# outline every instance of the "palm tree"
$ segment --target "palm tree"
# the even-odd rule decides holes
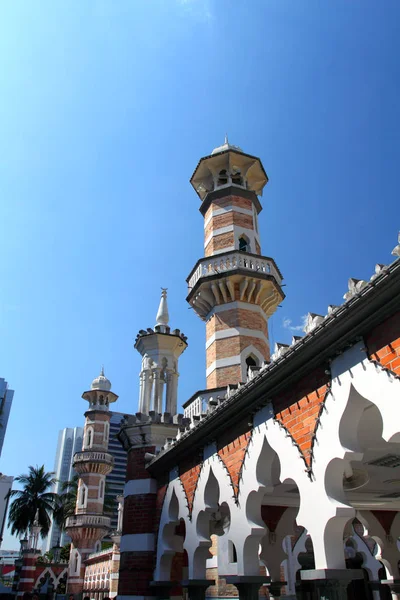
[[[74,515],[76,506],[79,476],[75,475],[72,480],[63,482],[61,486],[61,494],[57,495],[56,505],[53,514],[53,518],[62,531],[64,530],[66,521],[67,518]]]
[[[9,513],[8,526],[11,527],[11,534],[25,534],[34,521],[36,513],[38,512],[38,519],[41,529],[40,533],[42,538],[46,537],[50,528],[51,520],[57,501],[57,495],[50,490],[56,482],[52,472],[46,472],[44,465],[40,467],[29,466],[29,473],[20,475],[14,479],[24,486],[22,490],[11,490],[8,495],[15,498],[11,504]]]

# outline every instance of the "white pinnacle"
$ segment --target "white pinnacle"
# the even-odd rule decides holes
[[[161,298],[156,318],[156,326],[161,325],[168,326],[169,321],[169,317],[167,301],[167,288],[162,288]]]

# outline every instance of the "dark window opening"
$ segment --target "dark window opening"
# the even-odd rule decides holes
[[[228,182],[228,177],[227,172],[225,169],[220,171],[218,181],[218,186],[226,185]]]
[[[243,180],[239,170],[237,172],[232,174],[232,182],[233,184],[243,186]]]
[[[246,359],[246,363],[247,367],[255,367],[257,366],[257,362],[256,361],[252,356],[248,356]]]
[[[246,239],[242,237],[240,238],[239,239],[239,251],[247,252],[248,250],[248,243]]]

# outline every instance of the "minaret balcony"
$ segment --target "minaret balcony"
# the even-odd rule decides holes
[[[272,315],[284,297],[282,289],[282,276],[274,260],[270,258],[245,252],[233,250],[201,259],[197,263],[187,279],[188,287],[188,295],[187,300],[203,320],[216,305],[237,301],[246,302],[259,305],[268,317]]]
[[[97,473],[102,475],[106,475],[112,471],[114,467],[114,458],[110,453],[104,452],[86,451],[74,454],[73,466],[78,474],[89,473]]]
[[[110,529],[111,525],[111,521],[110,517],[99,515],[87,515],[83,514],[81,515],[75,515],[67,518],[66,523],[66,529],[75,528],[101,528]]]

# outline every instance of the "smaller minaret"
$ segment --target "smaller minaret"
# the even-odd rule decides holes
[[[105,377],[103,367],[100,375],[93,380],[90,390],[84,392],[81,397],[89,402],[89,407],[85,414],[86,420],[85,424],[82,451],[75,454],[73,466],[79,477],[75,515],[67,519],[66,530],[72,541],[69,566],[68,593],[79,594],[83,589],[84,562],[89,554],[97,550],[100,546],[101,539],[110,531],[110,518],[104,514],[105,478],[112,471],[114,464],[113,456],[108,451],[110,414],[109,405],[117,400],[118,396],[111,391],[111,382]]]
[[[169,317],[167,301],[167,289],[162,288],[162,293],[154,329],[140,330],[135,342],[135,347],[142,356],[142,363],[140,375],[139,412],[147,415],[151,410],[158,414],[165,412],[175,415],[177,411],[178,367],[178,359],[187,347],[186,337],[178,328],[171,332],[169,324]]]

